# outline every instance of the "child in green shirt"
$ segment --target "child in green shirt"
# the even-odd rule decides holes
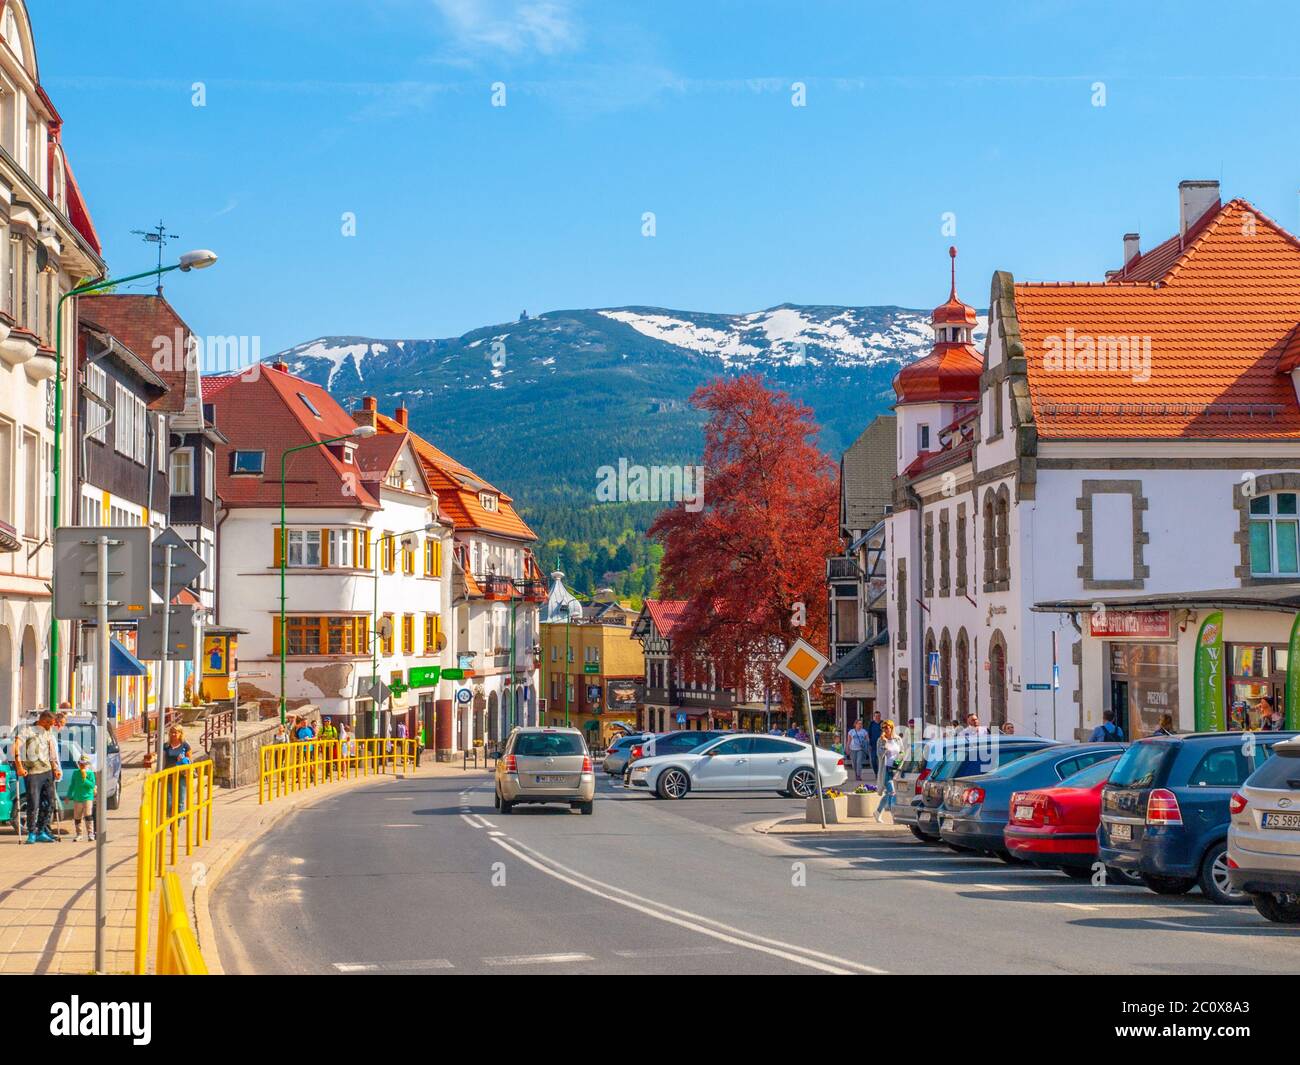
[[[78,767],[73,773],[68,792],[68,799],[73,802],[74,842],[80,841],[82,821],[86,820],[87,830],[87,840],[95,841],[95,823],[93,818],[96,783],[95,775],[90,766],[90,757],[83,754],[78,761]]]

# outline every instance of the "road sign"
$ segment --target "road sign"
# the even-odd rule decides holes
[[[794,683],[805,690],[809,690],[828,664],[828,660],[803,639],[796,639],[778,665],[778,669]]]
[[[1060,686],[1060,668],[1059,663],[1054,663],[1052,669],[1052,688],[1055,690],[1059,690]]]
[[[408,672],[407,687],[412,688],[436,687],[440,680],[441,666],[423,666],[421,667],[409,667]]]
[[[172,595],[191,584],[207,567],[200,556],[189,546],[175,529],[169,527],[159,534],[152,546],[151,582],[154,592],[163,597],[169,587]],[[164,578],[168,546],[171,550],[171,573],[169,586]]]
[[[584,663],[584,674],[599,674],[599,663],[591,662],[587,663]]]
[[[192,661],[195,656],[194,633],[195,606],[191,605],[174,605],[170,606],[170,622],[167,628],[167,650],[166,659],[172,661]],[[165,617],[164,608],[159,607],[149,617],[141,619],[137,628],[137,657],[143,660],[163,661],[163,632]]]
[[[365,690],[366,694],[377,704],[381,704],[388,700],[391,694],[389,687],[380,680],[374,680]]]
[[[1029,683],[1025,685],[1026,690],[1035,691],[1046,691],[1051,690],[1052,686],[1047,683]]]
[[[940,683],[940,676],[939,653],[936,651],[928,652],[927,679],[928,686],[938,686]]]
[[[108,546],[108,621],[134,621],[148,616],[152,610],[149,586],[151,528],[145,527],[102,527],[62,526],[54,530],[54,613],[59,620],[98,620],[98,537],[104,536],[115,542]]]
[[[463,704],[469,703],[473,697],[473,693],[471,689],[467,688],[461,688],[456,691],[455,697],[457,702]]]

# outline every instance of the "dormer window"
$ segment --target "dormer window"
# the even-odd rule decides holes
[[[498,498],[495,494],[487,492],[483,492],[479,494],[480,504],[485,511],[490,512],[496,512],[498,509]]]
[[[265,455],[263,451],[236,450],[232,454],[232,460],[231,471],[232,475],[260,475],[264,473],[264,463]]]

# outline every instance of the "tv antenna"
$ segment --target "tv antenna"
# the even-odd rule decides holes
[[[136,235],[140,235],[145,242],[157,244],[158,248],[157,285],[156,292],[160,297],[163,293],[163,288],[161,280],[163,256],[165,247],[169,242],[178,238],[178,234],[166,231],[164,223],[160,220],[156,228],[149,230],[136,230],[130,231]]]

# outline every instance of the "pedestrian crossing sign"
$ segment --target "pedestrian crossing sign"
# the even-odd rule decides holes
[[[797,639],[790,647],[778,666],[779,670],[795,684],[805,690],[810,689],[827,665],[829,661],[813,647],[802,639]]]

